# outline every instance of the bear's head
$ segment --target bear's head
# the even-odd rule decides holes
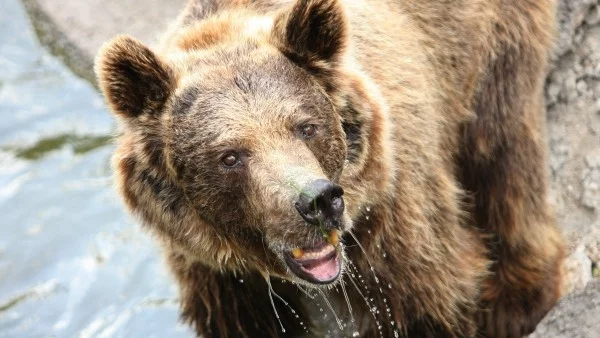
[[[311,0],[298,2],[267,17],[240,10],[238,14],[216,12],[175,34],[161,53],[157,53],[133,38],[121,36],[105,44],[96,62],[96,70],[101,88],[112,111],[122,124],[122,133],[114,160],[119,189],[128,207],[173,250],[217,269],[229,271],[256,269],[265,275],[274,275],[312,285],[333,283],[344,267],[344,248],[338,237],[353,226],[344,204],[344,190],[339,181],[349,156],[348,143],[356,141],[342,122],[339,89],[344,85],[337,74],[344,59],[348,35],[343,11],[338,1]]]

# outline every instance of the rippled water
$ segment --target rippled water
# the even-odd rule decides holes
[[[2,0],[0,15],[0,337],[188,337],[192,335],[188,328],[179,324],[175,286],[163,265],[157,247],[124,212],[122,206],[113,189],[109,161],[113,146],[109,144],[114,122],[103,106],[102,98],[89,84],[75,76],[40,46],[21,3],[16,0]]]

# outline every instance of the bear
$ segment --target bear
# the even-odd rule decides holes
[[[127,207],[157,239],[179,286],[182,318],[202,337],[519,337],[530,333],[561,296],[564,245],[547,198],[547,170],[543,94],[544,76],[554,35],[555,1],[515,0],[412,1],[374,0],[191,0],[155,49],[127,35],[117,36],[102,47],[94,65],[100,87],[121,128],[113,161],[118,191]]]

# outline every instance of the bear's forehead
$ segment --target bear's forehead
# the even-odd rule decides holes
[[[261,117],[266,114],[271,116],[297,114],[320,105],[327,104],[325,96],[308,74],[281,55],[272,55],[268,57],[259,59],[253,58],[249,55],[218,64],[207,65],[202,62],[192,71],[185,75],[174,95],[172,112],[175,116],[198,115],[211,119],[227,118],[231,119]]]
[[[193,85],[203,89],[207,92],[211,91],[223,91],[239,89],[247,93],[265,92],[270,90],[282,92],[291,89],[299,91],[311,85],[310,76],[301,68],[297,66],[279,52],[267,46],[261,46],[250,43],[243,43],[239,45],[198,54],[191,60],[186,60],[186,67],[181,72],[184,78]]]

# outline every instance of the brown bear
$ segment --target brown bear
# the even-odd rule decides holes
[[[192,0],[155,51],[129,36],[119,36],[102,47],[96,62],[97,79],[110,107],[123,126],[114,160],[118,189],[128,207],[162,243],[168,263],[179,283],[183,318],[203,337],[329,336],[402,337],[520,337],[532,331],[560,295],[563,248],[547,198],[547,182],[542,88],[548,55],[554,32],[555,1],[523,0],[369,0]]]

